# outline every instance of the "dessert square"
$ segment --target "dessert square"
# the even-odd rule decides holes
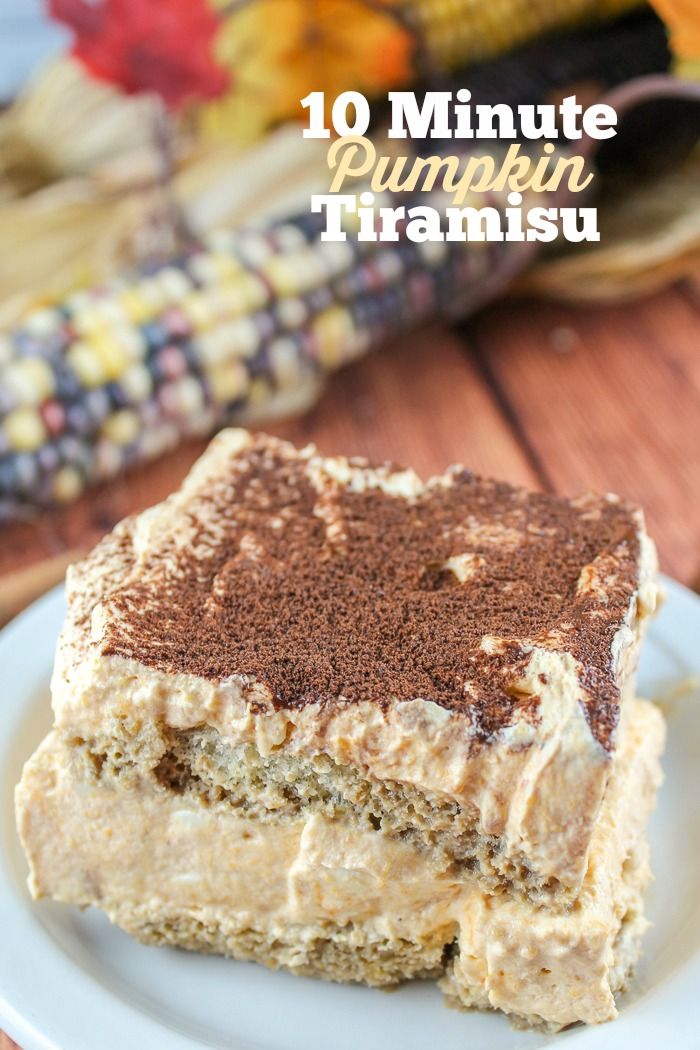
[[[641,895],[649,874],[643,830],[658,782],[664,723],[653,706],[633,699],[633,678],[644,628],[657,600],[655,553],[640,512],[612,496],[566,500],[475,477],[457,466],[424,484],[411,470],[322,455],[264,436],[226,430],[216,438],[175,496],[136,518],[125,521],[68,575],[68,609],[52,683],[55,728],[27,765],[17,794],[19,827],[30,862],[32,892],[71,903],[96,905],[140,939],[217,952],[333,979],[385,984],[417,976],[436,976],[449,997],[463,1006],[488,1006],[549,1027],[614,1017],[614,998],[634,965],[644,924]]]

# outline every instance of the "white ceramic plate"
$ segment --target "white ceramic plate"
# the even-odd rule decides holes
[[[646,937],[644,958],[633,984],[620,1003],[621,1017],[612,1025],[573,1029],[554,1037],[512,1030],[503,1016],[446,1010],[434,985],[416,982],[392,993],[323,983],[236,962],[136,944],[99,913],[31,900],[25,886],[26,866],[15,832],[12,797],[23,764],[50,724],[48,685],[56,636],[63,616],[62,593],[57,589],[33,606],[0,635],[0,1024],[27,1050],[190,1050],[202,1046],[233,1050],[413,1050],[521,1050],[561,1044],[569,1050],[608,1047],[642,1050],[700,1050],[700,686],[686,688],[670,706],[666,777],[651,829],[655,882],[648,896],[648,912],[655,925]],[[667,603],[651,631],[641,667],[640,693],[655,698],[667,697],[682,681],[700,677],[700,598],[669,581]]]

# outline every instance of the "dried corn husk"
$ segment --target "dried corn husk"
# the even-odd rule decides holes
[[[575,303],[617,301],[637,298],[655,291],[700,268],[700,149],[678,169],[632,189],[626,195],[603,202],[599,210],[600,242],[575,248],[570,245],[560,244],[556,255],[535,263],[534,267],[518,281],[514,290]]]
[[[90,78],[81,65],[68,55],[51,61],[36,75],[9,109],[0,116],[0,179],[5,195],[29,192],[57,178],[91,173],[118,157],[123,168],[141,174],[157,171],[160,162],[153,143],[153,100],[147,97],[126,97],[109,85]]]
[[[11,327],[32,307],[61,298],[75,287],[102,283],[118,272],[150,259],[174,253],[171,225],[158,219],[163,209],[161,190],[151,181],[140,187],[117,188],[118,182],[107,176],[104,164],[93,174],[59,180],[26,196],[0,202],[0,328]],[[202,236],[219,226],[236,225],[305,210],[311,193],[324,189],[326,180],[325,145],[302,141],[297,128],[283,128],[246,151],[228,145],[207,145],[190,153],[173,180],[173,195],[181,206],[186,225],[196,236]]]

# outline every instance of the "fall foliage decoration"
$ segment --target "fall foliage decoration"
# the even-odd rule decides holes
[[[49,12],[53,17],[69,26],[75,34],[72,52],[96,78],[115,83],[127,94],[156,93],[170,110],[177,110],[194,101],[215,99],[228,89],[232,76],[215,59],[213,47],[220,25],[218,16],[205,0],[49,0]]]

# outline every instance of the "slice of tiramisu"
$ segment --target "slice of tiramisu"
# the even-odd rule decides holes
[[[655,555],[640,513],[611,496],[563,500],[480,479],[457,467],[424,485],[413,472],[323,456],[265,437],[230,430],[217,437],[176,495],[137,518],[125,521],[68,575],[68,609],[52,685],[56,726],[26,766],[17,796],[19,828],[30,863],[32,892],[76,904],[95,904],[140,939],[233,955],[332,979],[384,984],[416,976],[439,976],[448,995],[462,1005],[492,1007],[550,1027],[614,1017],[614,999],[635,961],[644,924],[641,895],[649,874],[643,832],[658,782],[663,726],[657,710],[630,695],[640,639],[656,600]]]

